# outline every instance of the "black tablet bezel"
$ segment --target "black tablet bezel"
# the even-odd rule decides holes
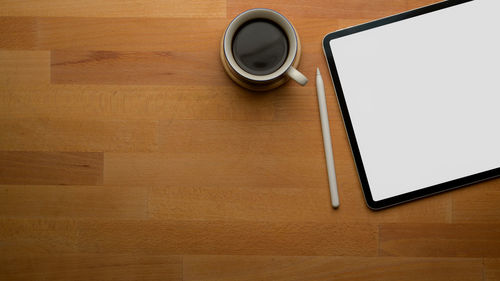
[[[378,210],[406,202],[436,194],[472,184],[497,177],[500,177],[500,167],[480,173],[439,184],[378,201],[374,201],[370,189],[357,141],[354,132],[341,84],[330,45],[331,40],[393,23],[454,6],[475,0],[450,0],[441,2],[420,8],[399,14],[367,23],[334,32],[326,35],[323,41],[323,49],[334,85],[345,126],[362,188],[367,205],[373,210]]]

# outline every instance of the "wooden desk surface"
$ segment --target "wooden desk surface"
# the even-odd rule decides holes
[[[303,88],[290,82],[278,90],[265,94],[252,94],[233,84],[224,73],[218,57],[220,37],[231,18],[248,8],[259,7],[273,8],[287,16],[296,26],[303,42],[303,59],[300,68],[312,81],[316,66],[328,77],[320,42],[325,34],[334,30],[429,4],[436,0],[271,1],[267,0],[171,0],[131,1],[1,0],[0,9],[0,280],[474,280],[500,280],[500,180],[495,180],[379,212],[371,212],[365,205],[331,82],[325,79],[342,207],[334,212],[330,205],[319,118],[314,82]]]

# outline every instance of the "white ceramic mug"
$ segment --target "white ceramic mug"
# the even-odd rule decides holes
[[[222,63],[227,73],[235,82],[244,87],[253,90],[269,90],[277,87],[281,85],[291,78],[301,85],[305,85],[309,80],[295,68],[299,65],[301,48],[299,38],[291,23],[283,16],[274,10],[260,8],[245,11],[232,20],[225,32],[222,39],[220,52]],[[271,21],[279,26],[284,32],[288,41],[288,54],[283,64],[275,71],[266,75],[256,75],[248,72],[240,67],[233,56],[232,49],[233,38],[240,27],[244,24],[254,19],[265,19]]]

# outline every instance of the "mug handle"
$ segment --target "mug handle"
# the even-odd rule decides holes
[[[303,86],[307,84],[308,80],[303,74],[293,67],[291,67],[287,70],[286,74],[291,78],[301,85]]]

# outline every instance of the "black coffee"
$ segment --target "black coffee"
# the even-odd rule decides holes
[[[256,19],[243,24],[236,32],[232,44],[232,49],[233,55],[238,65],[247,72],[256,75],[266,75],[274,72],[282,66],[286,59],[288,54],[288,41],[285,32],[276,24],[271,21],[264,19]]]

